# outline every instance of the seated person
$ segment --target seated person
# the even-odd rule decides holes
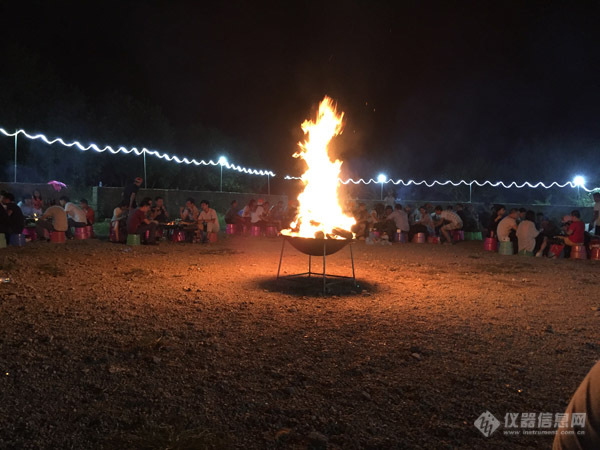
[[[518,252],[525,251],[534,253],[538,257],[542,256],[544,250],[547,244],[547,240],[536,227],[535,222],[536,217],[534,211],[527,211],[524,220],[520,222],[517,228],[516,235],[518,242]]]
[[[518,213],[517,222],[518,223],[522,221],[525,220],[526,212],[528,211],[524,208],[522,207],[518,209]]]
[[[94,210],[90,207],[87,200],[85,199],[81,199],[80,202],[80,207],[84,212],[86,216],[87,224],[89,225],[93,225],[95,221],[95,214]]]
[[[15,202],[14,194],[7,192],[3,192],[0,196],[0,207],[3,211],[2,218],[0,221],[0,232],[7,234],[7,242],[11,234],[21,234],[25,225],[25,218],[21,210]]]
[[[113,216],[111,220],[111,226],[115,234],[115,238],[117,242],[125,242],[126,237],[127,225],[127,219],[129,208],[129,202],[126,200],[121,200],[120,204],[115,208],[113,212]]]
[[[196,206],[193,198],[188,198],[186,201],[185,207],[180,207],[180,216],[183,222],[193,223],[197,223],[200,212]]]
[[[408,233],[410,230],[408,215],[403,208],[401,204],[395,204],[394,211],[389,213],[387,219],[393,222],[396,232],[398,231]],[[395,231],[393,234],[393,238],[395,241]]]
[[[276,226],[278,230],[282,230],[282,225],[284,218],[284,210],[283,201],[279,201],[269,210],[269,218],[270,222]]]
[[[355,211],[354,216],[356,223],[357,224],[353,225],[351,231],[356,234],[358,239],[366,239],[368,231],[369,215],[365,203],[358,203],[358,210]]]
[[[463,230],[466,232],[480,232],[479,223],[479,219],[477,211],[473,207],[472,205],[468,205],[462,209],[463,215],[464,216],[463,221]]]
[[[59,200],[60,205],[64,208],[68,218],[68,224],[69,226],[66,232],[67,238],[72,239],[74,234],[71,231],[71,227],[75,227],[79,228],[87,226],[87,218],[83,210],[73,203],[70,202],[69,197],[65,196],[61,196]]]
[[[242,219],[240,215],[240,209],[236,200],[232,200],[230,207],[225,214],[225,224],[231,224],[236,225],[242,223]]]
[[[389,240],[391,242],[393,242],[395,237],[396,231],[396,225],[393,219],[390,219],[389,216],[392,215],[393,209],[391,206],[386,206],[383,215],[384,219],[377,222],[373,224],[373,228],[381,233],[381,238]]]
[[[427,235],[434,235],[434,223],[432,217],[426,210],[424,205],[419,208],[419,219],[412,225],[410,227],[408,234],[409,241],[412,241],[414,235],[420,233],[424,233]]]
[[[41,194],[39,190],[34,190],[31,197],[32,197],[32,204],[34,211],[36,214],[40,215],[42,214],[43,206],[43,200]]]
[[[500,220],[497,226],[497,234],[499,242],[513,242],[513,250],[516,255],[518,248],[518,242],[516,234],[517,228],[517,220],[519,217],[519,211],[513,208],[506,217]]]
[[[39,240],[45,240],[45,230],[52,232],[54,231],[59,232],[66,232],[68,228],[68,222],[67,215],[64,209],[57,205],[49,206],[36,223],[36,231]]]
[[[487,237],[497,237],[497,228],[500,221],[504,216],[506,209],[503,205],[494,205],[493,211],[488,223],[487,228]]]
[[[251,226],[259,226],[263,231],[267,224],[266,220],[266,216],[264,207],[264,203],[262,199],[259,199],[256,204],[256,207],[251,211],[250,216],[250,222]]]
[[[139,207],[129,214],[127,221],[127,232],[130,234],[139,234],[142,242],[148,245],[156,245],[156,228],[158,223],[157,221],[146,218],[150,210],[151,202],[150,198],[145,198],[140,202]],[[148,237],[146,239],[146,232],[149,231]]]
[[[248,202],[248,203],[243,209],[241,213],[241,217],[244,224],[249,225],[251,221],[251,216],[252,212],[256,207],[256,200],[252,199]]]
[[[386,220],[385,210],[385,206],[380,203],[378,203],[376,204],[375,204],[374,208],[370,213],[369,223],[372,228],[376,223]]]
[[[440,206],[435,207],[435,212],[438,217],[438,221],[434,225],[439,228],[441,236],[444,238],[446,243],[452,244],[454,243],[450,234],[450,231],[455,230],[460,230],[463,225],[462,221],[458,215],[453,211],[447,209],[445,210]]]
[[[33,201],[31,197],[29,196],[23,196],[20,202],[17,204],[25,217],[33,217],[35,212],[35,214],[37,214],[34,209],[33,206]]]
[[[282,228],[289,228],[294,220],[295,222],[298,212],[298,204],[296,200],[289,200],[288,205],[283,217]]]
[[[151,212],[150,216],[152,220],[155,220],[160,223],[168,223],[169,215],[166,207],[164,204],[164,200],[160,195],[155,198],[154,206],[151,208]]]
[[[200,230],[202,231],[202,238],[203,242],[207,242],[209,233],[217,233],[219,230],[219,223],[217,214],[215,210],[209,207],[209,200],[202,200],[200,204],[201,208],[201,211],[198,218]]]
[[[557,238],[562,240],[567,247],[565,249],[565,257],[570,256],[570,247],[584,244],[585,227],[584,223],[580,220],[580,212],[577,210],[572,210],[570,218],[570,223],[566,231],[566,236],[554,236]]]

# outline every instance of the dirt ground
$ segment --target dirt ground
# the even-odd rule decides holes
[[[562,413],[571,395],[598,357],[600,347],[600,263],[593,261],[549,260],[486,253],[481,242],[466,242],[453,246],[406,244],[383,246],[353,245],[359,289],[342,285],[326,296],[321,295],[319,282],[274,282],[281,249],[281,239],[235,237],[211,245],[162,243],[157,247],[129,247],[97,240],[68,242],[64,245],[40,243],[0,250],[0,275],[11,280],[0,285],[0,448],[123,449],[284,448],[377,449],[398,448],[550,448],[553,437],[508,436],[499,431],[487,439],[473,425],[477,417],[487,409],[502,421],[508,412]],[[288,274],[307,270],[307,257],[286,246],[282,269]],[[346,275],[351,273],[348,247],[327,259],[328,272]]]

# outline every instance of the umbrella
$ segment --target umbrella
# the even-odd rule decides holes
[[[46,184],[52,185],[52,186],[58,193],[62,188],[66,188],[67,186],[67,185],[61,182],[54,180],[50,181]]]

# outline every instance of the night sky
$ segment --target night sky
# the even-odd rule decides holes
[[[574,170],[592,177],[590,162],[596,164],[600,134],[600,2],[426,2],[422,1],[400,2],[95,2],[49,2],[3,2],[1,7],[3,44],[18,44],[52,64],[62,80],[82,91],[90,100],[114,89],[158,105],[175,129],[201,123],[248,143],[260,154],[263,166],[290,173],[299,170],[290,157],[301,137],[300,122],[313,114],[325,93],[335,99],[346,114],[345,134],[335,143],[335,152],[346,161],[347,171],[369,177],[381,170],[401,176],[443,177],[449,163],[460,166],[468,173],[472,161],[510,161],[525,153],[529,155],[527,167],[515,167],[514,173],[496,173],[497,179],[570,179]],[[536,162],[559,149],[565,162],[556,161],[554,174],[545,169],[536,173]],[[152,142],[140,142],[152,148]]]

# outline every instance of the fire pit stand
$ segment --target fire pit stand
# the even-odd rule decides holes
[[[277,280],[282,279],[292,279],[304,276],[317,276],[322,277],[323,283],[323,293],[325,294],[328,288],[333,285],[338,284],[346,280],[352,280],[353,286],[357,286],[356,280],[352,247],[353,239],[344,240],[326,239],[315,239],[287,236],[283,236],[283,241],[277,275]],[[301,273],[282,276],[280,274],[285,245],[288,240],[292,246],[301,252],[309,256],[308,263],[308,271]],[[326,273],[326,257],[340,250],[349,244],[352,270],[352,276],[345,276]],[[323,258],[323,272],[312,272],[312,256],[322,256]],[[335,281],[328,281],[328,278],[335,278]]]

